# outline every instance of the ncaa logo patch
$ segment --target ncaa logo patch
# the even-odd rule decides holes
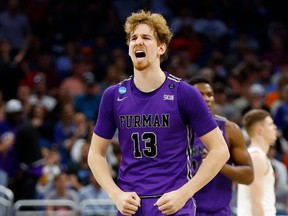
[[[126,87],[122,86],[120,88],[119,86],[118,92],[121,94],[125,94],[127,91]]]

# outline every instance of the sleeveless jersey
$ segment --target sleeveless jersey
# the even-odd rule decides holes
[[[275,180],[273,168],[271,163],[269,159],[267,157],[267,161],[269,169],[265,176],[263,185],[265,185],[263,189],[264,189],[263,196],[262,205],[264,209],[264,216],[274,216],[276,215],[275,200],[275,193],[274,186]],[[237,205],[237,214],[240,216],[244,215],[245,216],[252,216],[251,201],[250,194],[249,185],[238,184]],[[255,146],[248,147],[248,153],[255,152],[259,152],[263,154],[265,154],[260,148]]]
[[[222,173],[218,173],[213,179],[193,196],[196,201],[197,210],[196,213],[197,216],[197,212],[204,212],[211,213],[216,212],[228,206],[228,208],[232,197],[232,181],[226,177]],[[203,158],[202,160],[203,151],[206,147],[195,134],[193,145],[192,143],[192,173],[194,176],[202,162]],[[223,117],[215,115],[215,119],[227,143],[225,128],[225,123],[227,119]],[[230,159],[225,163],[232,164]]]
[[[189,154],[191,131],[188,125],[190,122],[199,134],[204,134],[212,130],[217,126],[211,114],[209,117],[209,110],[205,108],[206,105],[204,101],[200,100],[201,96],[196,89],[190,87],[190,85],[175,77],[166,73],[166,80],[158,89],[150,93],[141,93],[135,86],[133,82],[133,76],[114,86],[109,87],[104,93],[100,107],[99,116],[94,131],[95,134],[108,139],[112,137],[116,127],[118,130],[118,135],[122,157],[118,175],[117,184],[123,191],[134,191],[142,198],[156,197],[160,196],[164,193],[177,189],[189,181],[190,167]],[[187,120],[187,125],[185,122],[187,118],[182,116],[183,112],[179,111],[179,106],[184,107],[188,110],[187,119],[194,115],[194,120]],[[185,100],[179,105],[179,93]],[[178,93],[180,84],[182,85],[182,92]],[[196,101],[195,105],[191,105],[191,100]],[[111,126],[111,119],[113,123]]]

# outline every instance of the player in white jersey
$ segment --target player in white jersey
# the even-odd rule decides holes
[[[248,151],[251,157],[254,169],[254,181],[249,185],[238,184],[237,207],[237,216],[274,216],[276,215],[274,186],[275,180],[272,166],[267,154],[270,147],[276,140],[277,136],[277,128],[272,119],[269,112],[261,109],[253,109],[245,114],[243,118],[243,125],[249,135],[250,143],[248,149]]]

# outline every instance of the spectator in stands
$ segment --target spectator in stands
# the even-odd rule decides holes
[[[53,96],[49,95],[47,87],[47,80],[46,82],[47,77],[45,73],[41,72],[37,72],[35,75],[34,80],[34,87],[32,90],[32,95],[31,95],[29,100],[32,106],[33,105],[38,104],[42,104],[48,112],[50,112],[54,109],[57,104],[57,101]]]
[[[12,101],[11,101],[5,105],[5,118],[1,121],[0,126],[0,138],[1,136],[0,143],[0,169],[4,170],[7,173],[10,180],[11,181],[18,171],[19,163],[16,153],[15,144],[15,140],[16,130],[17,128],[20,124],[19,120],[21,117],[21,113],[22,109],[21,104],[14,100]]]
[[[97,182],[94,177],[92,173],[90,173],[89,176],[89,184],[81,188],[80,189],[78,195],[79,193],[79,203],[87,199],[99,199],[110,200],[109,196],[108,195],[105,191]],[[80,213],[86,215],[104,216],[111,214],[116,212],[116,207],[112,202],[111,200],[111,204],[106,205],[102,204],[96,205],[98,204],[92,205],[88,205],[83,209],[84,210]]]
[[[74,101],[75,110],[78,112],[82,112],[86,117],[89,123],[90,122],[95,123],[98,115],[98,111],[100,103],[101,98],[100,87],[96,81],[93,73],[91,72],[86,72],[83,74],[83,78],[85,85],[85,92],[79,96],[75,97],[75,103]]]
[[[58,81],[60,83],[66,78],[72,75],[72,68],[73,62],[77,57],[77,43],[73,41],[67,41],[64,46],[64,50],[62,53],[55,57],[54,63],[55,65],[55,69],[57,73]]]
[[[260,67],[259,76],[259,84],[263,85],[264,88],[267,95],[272,93],[276,91],[277,91],[277,85],[273,82],[271,78],[273,74],[272,65],[267,61],[262,61],[264,62],[260,62]]]
[[[0,39],[7,39],[11,44],[13,52],[15,53],[14,58],[14,63],[18,63],[22,61],[26,55],[30,45],[32,37],[32,33],[30,25],[28,18],[26,14],[21,12],[20,4],[19,0],[7,0],[7,6],[6,10],[2,11],[0,15]]]
[[[89,121],[88,123],[86,116],[82,113],[80,112],[76,112],[74,115],[74,119],[73,120],[75,127],[75,129],[73,135],[69,138],[64,140],[65,149],[70,152],[70,157],[71,155],[71,151],[75,146],[78,140],[85,140],[90,138],[90,133],[91,133],[89,125]]]
[[[47,94],[54,96],[58,90],[59,80],[58,75],[55,69],[53,61],[53,55],[49,53],[45,52],[41,52],[43,53],[40,53],[37,59],[37,62],[33,71],[32,69],[32,73],[35,74],[34,78],[38,75],[43,73],[45,77],[46,88]],[[35,84],[35,79],[34,82]]]
[[[110,49],[111,51],[110,45],[108,42],[108,38],[104,34],[99,32],[94,38],[94,59],[97,65],[97,70],[100,72],[96,74],[96,79],[99,79],[103,78],[105,71],[110,60]]]
[[[15,63],[14,55],[12,49],[11,44],[8,39],[4,38],[0,40],[0,89],[3,93],[3,94],[5,101],[8,101],[9,99],[16,98],[16,94],[18,85],[20,80],[23,79],[24,73],[22,68],[20,64],[16,62]],[[1,23],[0,25],[0,30],[1,28]]]
[[[171,52],[174,53],[180,53],[186,51],[188,54],[190,60],[195,61],[199,55],[200,55],[203,50],[203,45],[199,36],[197,35],[192,27],[188,25],[182,25],[175,36],[171,41]]]
[[[288,80],[288,61],[284,61],[279,67],[279,70],[275,73],[274,74],[271,79],[273,84],[274,83],[277,87],[277,89],[276,90],[271,92],[266,95],[266,99],[265,103],[270,107],[270,109],[272,116],[275,116],[276,111],[279,107],[285,100],[286,91],[288,90]]]
[[[89,67],[86,63],[78,59],[76,60],[74,60],[72,64],[72,75],[63,79],[59,86],[60,90],[64,91],[69,93],[73,98],[82,94],[85,92],[85,84],[83,81],[83,74],[88,71],[89,71],[90,68]]]
[[[53,189],[49,193],[44,196],[44,199],[50,199],[57,200],[59,199],[70,200],[78,204],[79,198],[78,193],[74,190],[69,187],[69,183],[68,178],[66,173],[62,172],[61,173],[54,177],[54,185]],[[48,206],[46,210],[47,210],[49,214],[49,211],[56,211],[65,213],[66,212],[70,210],[67,207],[63,206]]]
[[[55,94],[55,98],[57,102],[57,103],[53,110],[48,113],[48,117],[46,118],[52,123],[50,124],[54,125],[60,120],[62,115],[63,109],[67,104],[71,104],[73,107],[73,97],[66,91],[62,89],[58,89],[56,96]]]
[[[186,6],[179,6],[181,7],[178,11],[176,15],[172,17],[170,24],[171,22],[171,29],[173,33],[173,34],[178,35],[181,30],[184,27],[193,29],[194,27],[195,18],[193,17],[190,9],[185,5]]]
[[[248,98],[247,98],[249,102],[247,106],[242,110],[242,116],[247,112],[252,109],[263,109],[270,112],[270,110],[268,106],[266,106],[265,101],[265,91],[264,87],[261,84],[255,83],[249,87],[249,92]]]
[[[58,175],[63,171],[63,169],[60,162],[61,157],[57,149],[54,149],[42,148],[42,153],[44,157],[44,163],[42,175],[38,180],[38,181],[36,185],[36,191],[37,195],[36,195],[38,199],[43,199],[45,195],[49,193],[53,187],[54,178]]]
[[[69,102],[65,104],[60,108],[60,115],[59,120],[55,122],[54,129],[54,141],[55,147],[59,152],[61,156],[61,164],[64,166],[71,162],[70,152],[65,148],[65,140],[66,140],[70,139],[73,135],[76,129],[76,127],[74,121],[75,109],[72,102],[70,104]]]
[[[100,86],[101,90],[100,91],[102,92],[108,87],[114,84],[118,83],[124,79],[124,78],[128,76],[124,73],[119,72],[119,71],[116,65],[114,64],[109,64],[106,71],[104,79],[100,82]]]
[[[31,111],[32,105],[31,105],[29,100],[31,95],[31,88],[27,85],[19,85],[17,89],[17,99],[20,101],[22,105],[23,111],[22,111],[24,116],[28,116]]]
[[[87,162],[88,152],[89,148],[89,144],[86,139],[79,150],[80,156],[79,161],[75,161],[67,165],[67,169],[64,171],[68,174],[71,185],[75,190],[79,190],[80,188],[89,184],[90,180],[90,169]]]
[[[194,23],[194,28],[195,32],[204,36],[210,41],[213,42],[218,40],[225,36],[228,32],[228,29],[225,22],[217,17],[212,9],[207,9],[205,12],[204,16],[196,19]]]
[[[6,103],[6,120],[1,123],[0,127],[1,141],[0,168],[5,170],[9,176],[9,186],[12,190],[14,192],[15,200],[22,199],[30,199],[35,197],[35,185],[42,173],[43,160],[39,144],[39,137],[37,132],[29,120],[22,118],[22,106],[20,100],[12,99]]]
[[[281,95],[281,99],[278,103],[278,105],[273,114],[273,119],[278,129],[284,136],[287,141],[288,139],[288,133],[287,135],[288,129],[288,84],[286,84],[280,93]]]
[[[39,137],[39,144],[41,148],[51,148],[53,137],[53,127],[47,119],[47,110],[44,105],[40,104],[36,104],[31,107],[31,110],[28,116],[34,128],[38,131]]]
[[[230,50],[236,52],[233,54],[239,55],[241,56],[245,50],[251,50],[255,51],[259,49],[259,42],[254,38],[248,34],[249,33],[243,30],[237,34],[237,37],[232,40],[229,45],[229,48]]]
[[[288,55],[287,56],[287,51],[285,48],[285,44],[286,42],[282,36],[275,34],[273,35],[272,35],[269,42],[270,45],[267,50],[266,49],[261,57],[262,59],[268,61],[271,65],[273,71],[278,70],[279,65],[287,59]]]

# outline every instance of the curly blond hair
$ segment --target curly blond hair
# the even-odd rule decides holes
[[[158,45],[162,44],[166,44],[167,49],[165,53],[161,56],[160,60],[163,61],[163,60],[167,55],[168,47],[173,36],[173,34],[168,26],[166,19],[160,14],[158,13],[153,13],[149,11],[140,10],[140,11],[132,13],[126,20],[124,27],[124,29],[127,35],[126,36],[127,44],[129,44],[129,41],[131,34],[139,24],[146,24],[151,27],[154,31],[156,39],[158,43]]]

